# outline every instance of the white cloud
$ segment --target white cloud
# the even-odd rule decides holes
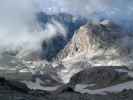
[[[1,0],[0,3],[0,40],[1,40],[0,44],[0,48],[2,48],[15,49],[19,47],[26,48],[33,48],[35,49],[40,47],[43,39],[49,38],[57,34],[56,32],[63,31],[63,34],[65,34],[65,30],[63,26],[57,22],[51,23],[48,24],[46,30],[44,30],[39,26],[37,21],[36,18],[36,14],[42,10],[38,7],[38,3],[40,2],[33,0]]]

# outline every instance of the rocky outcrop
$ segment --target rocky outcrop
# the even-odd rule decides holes
[[[42,91],[43,92],[36,90],[35,91],[28,88],[25,84],[18,81],[10,80],[8,80],[4,78],[0,78],[0,98],[3,100],[48,100],[44,97],[48,94],[46,93],[48,92]]]
[[[81,71],[73,76],[70,81],[70,84],[74,85],[77,84],[93,84],[91,88],[101,88],[106,87],[117,84],[128,81],[133,80],[133,77],[129,76],[128,73],[128,72],[123,71],[119,72],[119,70],[124,70],[124,66],[123,68],[119,68],[119,66],[107,67],[109,66],[100,66],[98,67],[90,68],[84,69],[86,70]]]

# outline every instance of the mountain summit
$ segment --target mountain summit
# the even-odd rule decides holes
[[[105,49],[113,47],[116,43],[115,43],[116,41],[124,36],[124,32],[122,31],[121,31],[120,27],[119,27],[111,22],[107,20],[105,20],[99,23],[90,23],[80,27],[80,29],[76,32],[75,33],[72,39],[65,48],[62,52],[62,53],[58,54],[60,55],[60,57],[72,56],[77,53],[86,52],[88,53],[95,52],[100,49]]]

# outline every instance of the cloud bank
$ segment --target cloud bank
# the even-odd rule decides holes
[[[126,13],[129,14],[125,16],[128,16],[133,13],[133,6],[132,8],[133,1],[131,0],[125,0],[127,1],[123,0],[81,0],[83,1],[79,0],[47,0],[43,1],[44,0],[40,1],[41,8],[46,12],[52,13],[57,12],[66,12],[76,14],[82,15],[81,14],[85,15],[90,14],[97,12],[102,12],[107,13],[107,10],[108,11],[112,11],[107,14],[122,14]]]
[[[65,36],[66,32],[64,27],[58,22],[53,20],[51,23],[47,23],[45,31],[39,26],[37,21],[36,18],[36,14],[39,12],[43,11],[51,14],[56,13],[65,12],[70,14],[83,16],[87,18],[108,18],[113,20],[118,23],[123,24],[128,27],[132,27],[133,17],[132,19],[133,13],[133,9],[132,4],[133,6],[133,1],[131,0],[81,0],[32,0],[1,0],[0,3],[0,40],[1,40],[0,44],[0,48],[6,48],[15,49],[19,47],[26,48],[35,49],[40,47],[41,42],[45,39],[49,39],[59,33],[63,33],[61,35]]]
[[[76,15],[84,16],[88,18],[89,17],[93,15],[94,18],[94,16],[98,18],[104,17],[102,18],[108,18],[113,20],[117,22],[128,20],[129,22],[133,20],[132,15],[133,17],[133,9],[132,4],[133,6],[133,1],[131,0],[81,0],[83,1],[79,0],[44,0],[46,1],[41,1],[41,7],[44,11],[45,12],[50,13],[54,13],[65,12],[70,13]]]
[[[65,34],[65,30],[61,24],[55,21],[46,25],[46,29],[44,30],[40,27],[36,18],[36,14],[41,11],[41,10],[38,5],[39,2],[34,0],[1,0],[0,3],[0,40],[1,40],[0,44],[0,48],[3,49],[15,49],[21,47],[19,48],[35,49],[40,48],[41,44],[41,42],[45,39],[51,38],[51,37],[56,35],[59,32],[57,31],[62,31],[59,33],[61,33]]]
[[[35,7],[33,0],[1,0],[0,7],[0,39],[1,41],[0,46],[4,46],[13,47],[20,45],[27,42],[29,43],[30,42],[35,41],[35,39],[33,35],[32,29],[34,29],[35,26],[36,28],[35,15],[35,14],[38,10],[39,9]]]

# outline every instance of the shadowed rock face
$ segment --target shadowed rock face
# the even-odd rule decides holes
[[[31,90],[29,89],[28,88],[25,84],[18,82],[20,81],[16,81],[10,80],[10,81],[3,78],[0,78],[0,88],[2,89],[3,88],[4,89],[5,87],[5,91],[7,87],[7,90],[13,90],[18,91],[23,93],[27,93]]]
[[[69,14],[63,13],[56,14],[50,15],[49,15],[45,13],[41,12],[37,14],[37,19],[39,22],[42,28],[43,26],[44,30],[46,28],[46,24],[49,23],[53,22],[51,21],[54,20],[62,24],[67,31],[66,37],[58,35],[54,37],[49,41],[43,41],[42,46],[43,51],[42,54],[42,59],[52,60],[53,57],[56,57],[57,53],[59,53],[61,49],[63,49],[68,42],[69,41],[70,41],[75,31],[82,25],[86,24],[86,20],[85,18],[81,18],[81,17],[76,18],[73,16]]]
[[[76,74],[71,78],[71,82],[74,83],[75,81],[76,84],[80,83],[84,83],[82,84],[86,83],[90,84],[88,83],[92,84],[90,83],[98,84],[102,84],[100,85],[106,84],[110,84],[111,82],[119,77],[120,77],[118,72],[117,72],[110,68],[91,68],[93,69],[89,68],[91,69],[87,69],[80,72]]]
[[[81,71],[73,76],[70,81],[70,84],[74,85],[79,84],[94,84],[94,88],[98,88],[110,86],[116,84],[120,84],[118,83],[129,81],[133,79],[132,77],[128,76],[128,73],[124,72],[118,72],[117,69],[118,66],[114,66],[114,68],[112,67],[105,67],[102,66],[98,67],[86,69],[82,71]]]

